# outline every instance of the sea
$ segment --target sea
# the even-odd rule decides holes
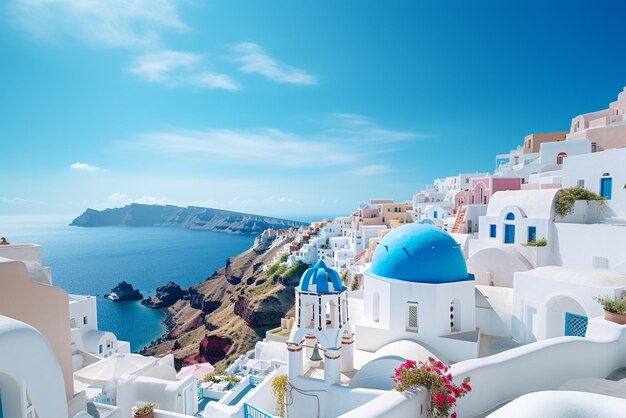
[[[164,315],[161,311],[145,307],[138,302],[113,302],[103,298],[115,285],[124,280],[140,290],[145,297],[154,294],[156,288],[171,280],[184,287],[202,282],[216,270],[224,266],[227,259],[248,249],[253,244],[254,236],[236,235],[210,231],[191,230],[173,227],[82,227],[68,226],[73,217],[55,216],[0,216],[0,236],[4,236],[12,244],[39,244],[42,248],[43,265],[51,267],[53,284],[67,290],[69,294],[92,295],[97,296],[98,316],[98,328],[116,333],[118,339],[130,342],[132,351],[139,351],[165,332]]]

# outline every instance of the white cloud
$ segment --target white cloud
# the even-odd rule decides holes
[[[179,202],[173,201],[165,196],[161,197],[156,197],[144,195],[140,198],[133,201],[133,203],[147,204],[150,205],[172,205],[183,206]]]
[[[184,30],[188,27],[180,18],[176,1],[172,0],[18,0],[12,6],[10,11],[13,18],[34,36],[40,39],[52,39],[62,35],[70,36],[87,43],[109,47],[146,46],[157,44],[159,40],[159,32],[163,30]]]
[[[339,145],[299,136],[295,134],[281,130],[264,128],[247,130],[235,129],[212,129],[201,131],[189,130],[149,133],[137,135],[134,144],[146,149],[168,154],[185,154],[199,157],[203,156],[223,159],[233,163],[258,163],[274,166],[292,167],[325,166],[352,162],[359,159],[358,151],[345,149]]]
[[[118,192],[112,194],[107,198],[107,202],[114,205],[118,206],[122,206],[127,204],[131,202],[129,198],[126,194]]]
[[[372,165],[368,165],[350,170],[350,173],[355,175],[362,176],[369,176],[381,174],[386,173],[392,171],[390,167],[385,165],[377,164]]]
[[[235,60],[242,64],[240,70],[245,73],[255,73],[260,74],[276,82],[307,85],[317,84],[317,78],[303,70],[292,67],[279,62],[268,55],[262,47],[254,43],[248,42],[243,42],[233,46],[233,50],[237,56]]]
[[[359,169],[360,165],[367,164],[371,165],[366,171],[362,166],[360,172],[373,174],[385,171],[381,155],[395,151],[396,142],[420,137],[420,135],[409,131],[398,131],[382,128],[369,119],[361,116],[361,122],[355,125],[355,118],[351,118],[347,121],[341,118],[333,118],[337,127],[325,130],[317,134],[301,135],[275,128],[235,129],[179,130],[143,133],[124,143],[132,148],[150,151],[170,156],[177,155],[213,162],[222,162],[269,167],[299,168],[341,166],[347,169]]]
[[[86,163],[78,162],[77,162],[70,165],[70,168],[74,170],[90,171],[94,171],[101,170],[101,168]]]
[[[328,134],[340,135],[357,139],[363,142],[389,142],[429,137],[427,135],[409,131],[393,130],[382,128],[376,124],[373,120],[363,115],[346,113],[336,113],[332,115],[334,119],[340,122],[340,127],[327,130]]]
[[[235,91],[241,88],[231,77],[225,74],[212,72],[205,69],[204,55],[170,50],[164,50],[154,53],[148,53],[135,57],[130,72],[147,81],[155,83],[161,83],[170,86],[191,86],[212,89],[223,89]]]

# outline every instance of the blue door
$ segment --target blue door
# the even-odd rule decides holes
[[[607,200],[611,200],[612,190],[612,179],[611,177],[607,177],[605,178],[601,178],[600,192],[601,196],[605,197]]]
[[[438,211],[434,211],[434,218],[437,218],[438,216]]]
[[[505,232],[504,243],[509,244],[513,244],[515,241],[515,225],[506,224],[505,227]]]
[[[528,242],[532,242],[536,240],[536,227],[532,226],[529,226],[528,229]]]
[[[586,331],[588,322],[588,317],[582,315],[566,312],[565,315],[565,323],[564,336],[576,336],[583,337],[586,335]]]

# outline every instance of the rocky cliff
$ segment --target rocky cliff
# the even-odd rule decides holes
[[[106,209],[101,211],[89,209],[72,221],[70,225],[88,227],[121,225],[132,226],[171,226],[216,231],[237,234],[258,234],[268,228],[276,229],[297,228],[305,224],[300,222],[258,215],[234,212],[224,210],[189,206],[187,208],[169,205],[147,205],[134,203],[121,208]]]
[[[270,248],[260,253],[251,248],[238,256],[228,259],[224,267],[217,271],[204,282],[182,291],[193,295],[185,300],[179,300],[166,310],[170,319],[171,330],[166,336],[149,347],[144,352],[150,355],[162,355],[173,352],[178,366],[205,361],[222,364],[226,363],[251,349],[258,340],[264,336],[266,330],[280,326],[280,319],[292,311],[294,300],[294,287],[307,265],[298,265],[291,269],[285,267],[275,268],[268,273],[261,270],[264,264],[270,264],[279,248]]]

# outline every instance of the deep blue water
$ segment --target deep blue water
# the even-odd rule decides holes
[[[120,340],[130,341],[132,350],[137,351],[162,334],[164,330],[162,322],[164,315],[159,311],[144,307],[138,302],[114,303],[103,298],[119,281],[126,280],[146,296],[153,293],[156,288],[171,280],[184,287],[201,282],[225,264],[226,259],[247,250],[253,244],[254,236],[243,236],[207,231],[196,231],[179,228],[157,227],[103,227],[89,228],[68,226],[72,217],[0,216],[0,236],[4,236],[13,244],[35,243],[41,245],[44,265],[51,266],[53,285],[67,289],[68,293],[98,295],[98,328],[114,332]]]

